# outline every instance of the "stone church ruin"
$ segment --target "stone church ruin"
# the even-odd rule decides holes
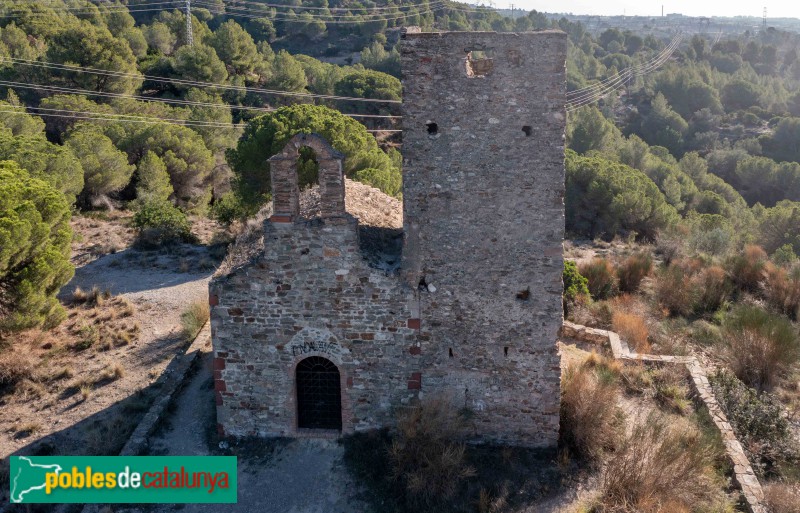
[[[269,161],[274,211],[263,227],[263,245],[255,256],[214,279],[209,287],[218,427],[227,436],[327,436],[393,425],[398,409],[423,397],[444,396],[470,411],[474,439],[534,447],[555,446],[559,432],[560,370],[556,341],[562,322],[562,244],[564,233],[564,164],[566,35],[558,30],[526,33],[407,33],[401,43],[403,79],[403,221],[402,250],[394,266],[378,265],[364,254],[364,227],[347,211],[341,155],[316,134],[297,134]],[[319,208],[310,215],[301,211],[296,166],[300,148],[313,148],[319,165]]]

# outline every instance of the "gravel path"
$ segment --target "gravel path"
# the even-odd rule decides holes
[[[353,497],[359,488],[352,482],[342,462],[344,450],[336,441],[314,440],[292,440],[281,446],[277,445],[272,453],[264,458],[238,457],[238,503],[234,505],[197,504],[157,506],[149,511],[160,513],[177,511],[192,513],[362,513],[369,509]],[[215,425],[215,414],[212,381],[211,354],[205,353],[198,370],[180,393],[175,410],[168,421],[168,427],[152,438],[150,444],[153,454],[166,455],[206,455],[210,453],[206,437],[209,429]],[[115,513],[140,513],[138,509],[114,509]]]

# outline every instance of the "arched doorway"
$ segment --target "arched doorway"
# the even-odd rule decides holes
[[[327,429],[342,430],[341,391],[340,374],[335,364],[322,357],[312,356],[299,362],[296,369],[296,380],[298,428]]]

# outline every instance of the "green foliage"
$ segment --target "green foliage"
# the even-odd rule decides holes
[[[588,106],[579,109],[570,115],[567,133],[567,146],[580,155],[592,150],[602,151],[610,148],[615,138],[620,136],[618,129],[594,106]]]
[[[216,53],[220,60],[230,67],[233,73],[239,75],[245,75],[254,71],[260,60],[256,45],[251,36],[237,23],[233,20],[227,20],[214,33],[209,43]]]
[[[402,177],[399,170],[392,168],[386,169],[367,168],[356,171],[353,175],[353,179],[376,188],[389,195],[395,197],[401,196],[402,188]]]
[[[142,204],[134,216],[133,223],[138,232],[137,242],[144,247],[157,247],[182,242],[194,242],[195,240],[191,232],[190,224],[184,213],[168,202],[154,201],[149,201]]]
[[[796,162],[800,162],[800,118],[783,118],[777,125],[771,135],[764,135],[759,139],[762,145],[764,155],[778,161]]]
[[[711,375],[709,379],[721,408],[734,429],[737,437],[748,454],[748,458],[760,477],[773,476],[780,473],[780,464],[788,459],[796,459],[800,455],[793,441],[788,421],[784,415],[784,408],[778,398],[768,393],[759,393],[754,389],[747,386],[731,373],[723,370]]]
[[[600,235],[611,239],[615,234],[625,231],[633,232],[646,239],[653,239],[657,231],[672,225],[678,221],[678,215],[674,208],[668,204],[656,185],[641,171],[597,157],[581,157],[568,150],[566,161],[566,225],[568,231],[594,238]]]
[[[345,75],[335,86],[334,90],[336,95],[348,97],[360,97],[387,100],[394,100],[399,101],[401,97],[401,85],[398,79],[390,75],[377,71],[365,69],[351,72]],[[376,107],[360,101],[356,108],[357,112],[382,112],[382,107]]]
[[[284,50],[280,50],[275,56],[272,65],[273,71],[272,75],[268,81],[267,86],[274,89],[285,91],[302,91],[307,85],[307,80],[302,66],[294,57]]]
[[[45,60],[57,63],[68,63],[79,66],[95,68],[120,73],[138,75],[135,56],[127,42],[114,36],[106,27],[94,25],[87,22],[71,23],[50,38]],[[43,71],[41,80],[52,85],[61,85],[97,91],[124,93],[131,94],[138,86],[141,80],[122,75],[111,76],[63,71]]]
[[[0,128],[4,127],[10,131],[11,135],[16,136],[40,136],[43,134],[45,125],[41,118],[36,117],[27,113],[20,107],[19,113],[4,112],[0,120]],[[0,101],[0,109],[5,110],[22,106],[13,91],[9,90],[7,97],[7,101]]]
[[[163,162],[169,175],[178,205],[194,208],[205,206],[208,202],[208,179],[215,165],[214,155],[206,146],[198,133],[184,126],[164,123],[157,125],[131,126],[119,127],[109,126],[106,132],[120,149],[127,153],[130,161],[136,162],[140,156],[146,155],[150,151],[157,155]]]
[[[50,143],[42,136],[24,136],[14,137],[7,133],[0,132],[0,160],[13,160],[28,171],[31,177],[43,180],[60,190],[65,196],[69,204],[73,204],[84,186],[82,165],[69,148]]]
[[[247,212],[237,195],[233,192],[229,192],[213,202],[211,209],[211,214],[212,218],[225,225],[229,225],[238,220],[246,218]]]
[[[678,155],[683,154],[684,142],[684,136],[688,129],[688,124],[679,114],[672,109],[664,96],[659,93],[652,101],[650,113],[642,119],[639,135],[650,144],[667,148],[672,153]]]
[[[588,282],[587,278],[583,277],[578,270],[577,266],[574,261],[565,260],[562,276],[563,279],[564,293],[563,293],[565,300],[572,301],[576,300],[580,296],[589,296]]]
[[[216,83],[223,83],[228,77],[228,73],[224,63],[219,58],[214,48],[201,44],[196,44],[192,46],[182,46],[175,53],[175,59],[174,68],[180,79]]]
[[[144,202],[163,203],[170,199],[174,192],[166,166],[163,161],[158,155],[151,151],[147,151],[145,155],[139,162],[137,168],[137,174],[136,197],[139,202]]]
[[[372,45],[361,51],[360,58],[360,63],[366,68],[389,74],[396,77],[400,78],[400,56],[399,51],[395,48],[388,52],[384,49],[384,45],[375,41]]]
[[[236,148],[226,152],[228,162],[236,175],[235,184],[237,194],[248,211],[253,212],[266,201],[266,196],[270,191],[269,175],[266,162],[268,158],[282,150],[290,138],[298,133],[317,133],[326,139],[334,148],[345,156],[344,169],[346,175],[352,177],[362,169],[374,168],[390,171],[392,166],[391,160],[379,150],[375,139],[367,132],[365,127],[353,119],[327,107],[308,105],[295,105],[282,108],[250,121]],[[382,158],[384,163],[376,166],[373,156]]]
[[[113,143],[98,127],[89,125],[78,125],[76,129],[69,134],[66,144],[80,161],[84,174],[84,185],[83,194],[91,203],[92,199],[104,196],[120,190],[128,184],[135,168],[133,165],[128,164],[126,154],[116,149]]]
[[[756,306],[739,305],[726,316],[724,324],[724,338],[728,346],[727,359],[732,370],[738,378],[751,387],[761,390],[772,388],[791,365],[797,362],[800,357],[800,340],[791,322],[783,316],[772,314]]]
[[[596,300],[602,300],[607,299],[615,295],[619,289],[617,277],[613,265],[605,259],[601,258],[594,258],[593,260],[583,263],[579,268],[580,274],[586,278],[587,282],[587,286],[592,298]]]
[[[15,330],[41,325],[55,325],[63,319],[64,312],[55,296],[61,287],[72,278],[74,270],[69,260],[72,231],[69,224],[70,216],[69,205],[60,191],[44,181],[31,177],[28,173],[12,162],[0,162],[0,300],[0,330]]]
[[[722,100],[727,110],[730,111],[742,110],[759,104],[760,99],[758,89],[751,82],[740,79],[735,79],[724,86],[722,90]]]
[[[758,217],[758,240],[767,252],[773,252],[784,246],[790,246],[796,254],[800,252],[800,231],[798,227],[800,223],[800,202],[781,201],[772,208],[764,209]]]

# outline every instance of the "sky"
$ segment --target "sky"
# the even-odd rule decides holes
[[[511,3],[526,10],[534,9],[545,12],[579,14],[660,16],[662,3],[665,13],[679,13],[691,16],[736,16],[740,15],[761,17],[766,6],[768,17],[785,17],[800,18],[800,1],[794,0],[665,0],[500,0],[494,0],[496,7],[507,8]]]

